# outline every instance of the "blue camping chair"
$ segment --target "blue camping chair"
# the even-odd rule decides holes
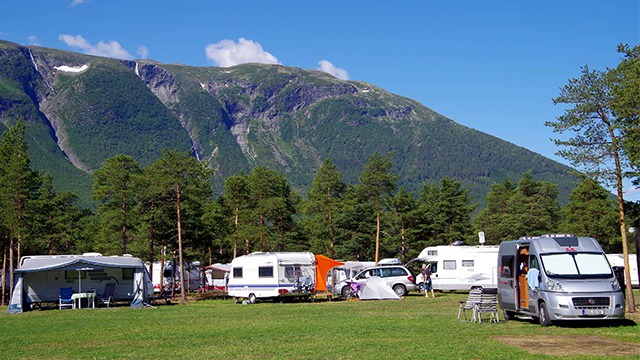
[[[59,309],[67,308],[68,307],[74,309],[75,309],[75,301],[72,299],[73,291],[72,287],[63,287],[65,288],[60,288],[59,299]]]
[[[107,283],[104,290],[102,295],[97,298],[98,305],[99,304],[106,305],[108,308],[111,303],[115,304],[115,300],[113,296],[114,295],[115,287],[116,283]]]

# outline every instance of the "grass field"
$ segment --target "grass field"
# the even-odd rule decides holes
[[[446,293],[427,299],[415,293],[400,301],[345,301],[297,303],[261,303],[249,305],[234,304],[233,300],[207,300],[190,302],[183,305],[162,305],[154,309],[133,310],[127,307],[73,310],[42,310],[7,316],[5,307],[0,309],[0,357],[9,359],[32,358],[46,359],[65,358],[156,358],[257,359],[274,358],[297,359],[406,359],[410,358],[473,359],[523,359],[620,357],[625,358],[640,358],[640,319],[634,318],[621,324],[579,323],[544,328],[527,320],[480,324],[456,320],[459,301],[466,299],[466,294]]]

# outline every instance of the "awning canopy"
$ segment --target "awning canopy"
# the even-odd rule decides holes
[[[323,255],[315,255],[316,261],[316,291],[327,291],[327,287],[326,280],[328,272],[334,267],[339,266],[344,264],[343,262],[337,261],[327,257]]]

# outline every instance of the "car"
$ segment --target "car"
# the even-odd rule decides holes
[[[340,295],[344,298],[348,298],[351,291],[351,288],[348,282],[362,283],[366,282],[370,277],[377,276],[382,278],[393,290],[398,296],[404,296],[408,294],[408,292],[416,290],[415,276],[409,269],[404,266],[399,265],[376,266],[365,269],[359,272],[349,280],[344,280],[337,284],[335,288],[335,293]]]

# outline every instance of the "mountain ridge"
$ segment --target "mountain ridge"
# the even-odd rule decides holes
[[[0,121],[6,127],[19,116],[27,120],[35,168],[52,171],[56,188],[75,191],[87,199],[90,189],[90,172],[100,167],[106,159],[120,153],[131,155],[143,165],[148,165],[166,148],[192,152],[215,169],[214,188],[220,194],[223,179],[242,171],[246,173],[254,166],[261,165],[281,171],[298,191],[306,192],[322,160],[332,159],[348,184],[356,182],[363,163],[375,152],[390,153],[401,185],[416,194],[424,181],[437,181],[445,176],[456,178],[479,200],[489,191],[491,184],[509,178],[515,181],[526,171],[532,171],[535,177],[557,183],[564,198],[573,186],[574,177],[566,173],[570,168],[516,145],[459,124],[412,99],[397,95],[362,81],[343,81],[323,72],[276,65],[244,64],[226,68],[165,64],[150,60],[119,60],[0,41]],[[70,173],[63,182],[55,178],[59,172],[74,173],[80,180],[73,181]]]

